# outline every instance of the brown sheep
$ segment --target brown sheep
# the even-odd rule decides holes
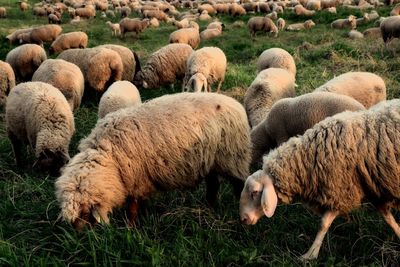
[[[141,20],[137,19],[123,18],[119,23],[122,37],[125,37],[125,34],[128,32],[135,32],[137,36],[140,33],[150,25],[150,20],[148,19]]]
[[[274,36],[277,37],[279,31],[277,27],[271,19],[267,17],[254,17],[250,18],[247,24],[248,27],[251,35],[254,39],[256,36],[257,31],[270,32],[274,33]]]
[[[380,26],[381,31],[383,40],[386,44],[387,43],[393,38],[399,38],[400,36],[400,16],[392,16],[383,20]]]

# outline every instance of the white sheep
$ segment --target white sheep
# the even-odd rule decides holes
[[[315,26],[315,23],[311,20],[306,20],[305,22],[301,23],[290,24],[286,29],[288,31],[298,31],[302,30],[309,29]]]
[[[170,34],[169,39],[169,43],[177,43],[186,44],[190,45],[193,49],[196,49],[200,43],[200,38],[199,29],[197,28],[184,28],[175,31]]]
[[[249,171],[250,151],[249,129],[245,112],[242,105],[232,98],[220,94],[210,93],[180,93],[156,98],[136,107],[126,108],[109,114],[99,121],[88,137],[80,142],[78,154],[73,157],[55,183],[57,199],[60,205],[62,218],[71,223],[78,229],[90,222],[101,222],[109,223],[108,215],[116,208],[128,201],[129,212],[128,217],[130,222],[134,223],[140,202],[150,197],[151,194],[159,190],[171,190],[192,188],[205,179],[207,188],[206,199],[211,206],[216,200],[219,185],[218,176],[224,177],[232,183],[236,194],[240,194],[244,179]]]
[[[296,73],[296,67],[295,62],[292,56],[285,50],[281,48],[271,48],[264,51],[263,52],[259,57],[257,61],[257,71],[258,73],[265,69],[272,68],[281,68],[286,70],[293,74],[295,77]]]
[[[356,17],[352,15],[351,14],[348,18],[344,19],[338,19],[334,21],[331,23],[331,27],[337,29],[349,28],[354,29],[358,26],[357,25]]]
[[[364,37],[363,33],[360,32],[356,30],[352,30],[348,33],[348,37],[351,39],[359,39],[364,38]]]
[[[240,200],[240,213],[241,221],[246,224],[255,224],[264,214],[268,217],[272,217],[279,201],[288,204],[299,200],[312,210],[322,215],[322,223],[314,242],[306,254],[301,257],[308,260],[317,258],[324,238],[331,224],[338,215],[348,213],[360,207],[362,203],[369,202],[374,205],[394,231],[400,239],[400,229],[391,212],[391,208],[397,208],[400,201],[399,157],[400,153],[400,147],[397,140],[400,135],[400,100],[392,100],[365,111],[353,112],[344,112],[328,118],[319,123],[299,137],[294,137],[264,157],[263,169],[256,172],[247,179]]]
[[[50,46],[49,51],[50,55],[55,53],[59,53],[65,50],[66,50],[74,48],[86,48],[88,43],[88,37],[86,33],[81,31],[79,32],[71,32],[59,35]]]
[[[112,32],[112,36],[120,36],[121,34],[120,24],[118,23],[113,23],[109,21],[107,21],[106,24],[108,25]]]
[[[282,31],[285,27],[286,23],[284,19],[283,18],[279,18],[277,21],[277,24],[278,30]]]
[[[6,102],[6,98],[10,91],[15,85],[15,82],[16,84],[14,72],[10,64],[7,63],[0,60],[0,108],[4,107]]]

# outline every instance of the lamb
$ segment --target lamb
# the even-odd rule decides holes
[[[332,22],[331,25],[332,28],[339,29],[349,28],[354,29],[358,26],[357,25],[356,17],[352,15],[351,15],[346,19],[338,19]]]
[[[172,84],[183,78],[187,70],[186,63],[193,50],[191,46],[186,44],[170,44],[163,47],[151,55],[146,64],[136,75],[134,80],[134,84],[139,87],[148,88],[159,88],[160,86]]]
[[[112,50],[104,48],[87,48],[83,49],[69,49],[59,54],[58,59],[63,59],[76,65],[80,68],[84,76],[86,84],[92,89],[98,92],[103,92],[105,88],[106,88],[115,81],[121,80],[123,71],[123,64],[121,58],[118,53]]]
[[[380,25],[383,41],[384,41],[386,45],[392,38],[399,38],[400,36],[400,16],[392,16],[383,20]]]
[[[263,70],[270,68],[281,68],[286,70],[293,74],[295,77],[296,73],[296,67],[295,62],[293,58],[286,50],[279,48],[271,48],[264,51],[263,52],[259,57],[257,61],[257,73],[261,72]]]
[[[249,123],[252,128],[259,124],[267,115],[274,103],[280,99],[295,96],[295,79],[293,74],[281,68],[269,68],[260,72],[247,90],[245,94],[243,103],[247,114]]]
[[[82,32],[71,32],[63,34],[62,34],[58,36],[56,40],[52,43],[49,49],[50,56],[51,55],[55,53],[59,53],[65,50],[67,50],[73,48],[86,48],[88,43],[88,37],[86,33]]]
[[[229,5],[229,9],[228,11],[229,15],[234,16],[232,17],[244,15],[246,14],[246,10],[240,5],[236,3],[232,3],[234,4]]]
[[[366,72],[349,72],[338,76],[334,78],[322,85],[313,91],[320,92],[329,92],[346,95],[351,97],[355,99],[362,104],[367,108],[369,108],[374,105],[381,101],[386,100],[386,88],[385,83],[381,77],[372,73]]]
[[[183,84],[183,88],[189,91],[201,92],[204,86],[204,91],[211,92],[211,86],[214,82],[218,82],[217,93],[219,93],[222,84],[224,80],[227,64],[227,60],[225,55],[223,51],[216,47],[202,47],[204,48],[195,51],[191,54],[187,61],[187,68]]]
[[[140,33],[150,25],[150,23],[149,19],[145,19],[141,21],[137,19],[124,18],[119,22],[120,26],[121,33],[122,37],[125,37],[126,32],[135,32],[137,36]]]
[[[291,137],[298,135],[302,135],[306,130],[311,128],[317,123],[328,117],[344,111],[354,111],[365,110],[364,106],[354,99],[348,96],[323,92],[313,92],[293,98],[285,98],[278,101],[274,104],[264,120],[251,130],[252,152],[253,150],[252,163],[254,164],[259,162],[263,154],[267,154],[271,150],[285,142]]]
[[[315,12],[314,10],[309,10],[305,8],[300,4],[299,4],[295,6],[294,11],[297,16],[312,16],[316,13]]]
[[[30,31],[23,33],[22,32],[19,36],[20,43],[33,43],[42,46],[44,42],[52,42],[59,36],[62,31],[62,28],[58,25],[45,25],[43,26],[35,27]]]
[[[118,23],[113,24],[112,22],[108,21],[105,23],[108,25],[112,32],[112,36],[120,36],[121,34],[120,24]]]
[[[200,33],[201,42],[202,41],[212,39],[216,37],[221,35],[222,33],[222,31],[218,29],[206,29]]]
[[[285,27],[286,22],[285,21],[283,18],[279,18],[277,21],[277,27],[279,31],[282,31]]]
[[[364,37],[369,38],[373,38],[378,39],[382,37],[381,31],[380,27],[373,27],[375,28],[370,28],[365,30],[363,33]]]
[[[315,23],[311,20],[307,20],[303,23],[299,23],[291,24],[285,29],[288,31],[298,31],[302,30],[309,29],[315,26]]]
[[[43,82],[51,85],[60,90],[65,97],[67,101],[70,106],[72,113],[80,106],[81,101],[84,91],[84,78],[82,73],[78,66],[61,59],[46,59],[40,66],[33,75],[32,80],[38,82]]]
[[[0,7],[0,18],[6,18],[7,16],[7,12],[5,7]]]
[[[196,49],[200,43],[200,37],[199,30],[196,28],[185,28],[174,31],[170,34],[169,38],[169,42],[170,44],[175,43],[187,44],[191,46],[194,49]]]
[[[4,107],[6,102],[6,97],[9,93],[11,89],[15,86],[15,77],[14,72],[11,66],[6,62],[0,60],[0,108]]]
[[[26,44],[17,47],[13,49],[7,54],[6,58],[6,62],[10,64],[14,71],[16,82],[19,83],[25,81],[30,81],[34,72],[35,72],[42,62],[46,60],[47,58],[46,54],[43,48],[35,44]]]
[[[69,160],[68,147],[72,136],[75,130],[73,114],[65,98],[59,90],[51,85],[40,82],[30,82],[20,84],[12,89],[7,99],[5,121],[8,136],[11,142],[17,165],[22,166],[21,149],[24,144],[28,144],[34,151],[36,159],[35,165],[39,166],[42,170],[49,171],[51,175],[56,175],[61,167]]]
[[[364,37],[363,33],[360,32],[356,30],[352,30],[348,33],[348,37],[351,39],[359,39],[364,38]]]
[[[98,112],[98,116],[100,119],[104,117],[108,114],[116,111],[123,108],[140,105],[141,103],[140,95],[138,89],[131,82],[127,81],[117,81],[112,84],[106,91],[102,96],[99,103]]]
[[[87,223],[103,222],[109,223],[108,215],[114,208],[121,207],[127,200],[129,211],[128,217],[130,222],[134,224],[140,202],[158,190],[167,190],[184,189],[196,186],[204,179],[207,185],[206,200],[212,206],[216,200],[219,185],[218,176],[226,177],[233,185],[236,193],[240,193],[243,186],[243,180],[249,168],[250,156],[249,130],[245,113],[242,105],[232,98],[220,94],[208,93],[181,93],[172,95],[167,95],[148,101],[137,107],[123,109],[110,114],[100,121],[85,140],[81,141],[79,148],[80,152],[71,160],[55,183],[57,199],[61,208],[61,217],[80,229]]]
[[[274,33],[274,37],[278,37],[278,29],[274,23],[270,18],[266,17],[253,17],[251,18],[250,18],[247,24],[248,27],[252,38],[256,38],[256,32],[261,31]]]
[[[399,209],[400,194],[399,163],[400,147],[398,143],[398,137],[400,133],[400,100],[392,100],[366,111],[352,112],[344,112],[326,119],[319,123],[299,137],[294,137],[264,157],[263,169],[247,178],[240,200],[240,213],[241,221],[246,224],[255,224],[261,216],[273,217],[278,201],[287,204],[293,202],[295,197],[312,210],[322,215],[322,224],[315,240],[308,252],[301,257],[306,260],[316,259],[325,235],[334,219],[341,214],[346,214],[360,207],[363,202],[369,202],[374,205],[394,231],[400,239],[400,229],[391,212],[391,208]]]

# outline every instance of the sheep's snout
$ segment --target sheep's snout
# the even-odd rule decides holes
[[[241,223],[247,225],[248,225],[252,224],[250,219],[248,215],[246,214],[244,215],[242,215],[241,219]]]

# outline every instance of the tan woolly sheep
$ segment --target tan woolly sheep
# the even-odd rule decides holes
[[[170,44],[163,47],[151,55],[146,64],[135,76],[134,83],[136,86],[150,89],[158,88],[164,85],[174,84],[178,80],[183,78],[187,69],[186,63],[193,50],[191,46],[186,44]]]
[[[160,21],[167,22],[168,17],[163,11],[157,10],[147,10],[143,12],[144,19],[145,18],[156,18]]]
[[[120,24],[118,23],[113,24],[112,22],[108,21],[105,23],[108,25],[112,32],[112,36],[120,36],[121,34]]]
[[[329,92],[346,95],[351,97],[355,99],[362,104],[367,108],[368,108],[378,103],[378,102],[386,100],[386,88],[385,83],[381,77],[375,74],[367,72],[349,72],[338,76],[330,80],[316,89],[314,90],[317,92]]]
[[[229,5],[229,9],[228,11],[229,15],[234,16],[232,17],[244,15],[246,14],[246,10],[240,5],[236,3],[232,3],[234,4]]]
[[[7,11],[5,7],[0,7],[0,18],[6,18],[7,16]]]
[[[32,77],[32,81],[44,82],[52,85],[61,91],[61,92],[65,97],[73,112],[80,106],[81,101],[84,91],[84,78],[82,73],[78,66],[76,65],[60,59],[46,59],[35,72]]]
[[[187,68],[184,80],[183,85],[184,90],[197,92],[201,92],[203,87],[205,92],[211,92],[212,90],[211,85],[216,82],[218,82],[217,93],[219,93],[222,84],[225,78],[225,74],[227,65],[227,60],[224,52],[220,49],[216,47],[202,47],[204,48],[195,51],[191,54],[187,61]]]
[[[328,117],[344,111],[354,111],[365,110],[364,106],[354,99],[348,96],[323,92],[315,92],[306,94],[293,98],[285,98],[278,101],[274,104],[264,120],[251,130],[252,147],[253,153],[252,162],[256,163],[260,162],[262,155],[277,147],[288,140],[291,137],[303,134],[306,130],[311,128],[317,123]]]
[[[244,97],[244,103],[250,126],[254,127],[262,121],[266,116],[274,103],[280,99],[288,97],[295,97],[295,79],[293,74],[284,69],[276,68],[269,68],[260,72],[247,90]]]
[[[211,22],[208,26],[207,24],[207,29],[217,29],[221,31],[222,32],[225,27],[224,23],[223,23],[219,21],[215,21]]]
[[[14,72],[11,66],[6,62],[4,62],[0,60],[0,108],[4,107],[6,102],[6,98],[12,88],[14,87],[16,82]]]
[[[229,97],[211,93],[182,93],[171,95],[166,95],[144,103],[137,107],[127,108],[111,113],[98,122],[90,135],[79,144],[80,153],[74,156],[55,183],[57,199],[60,205],[62,218],[80,230],[87,223],[103,222],[109,223],[108,214],[128,201],[129,221],[134,224],[140,202],[150,197],[152,193],[161,190],[171,190],[192,188],[205,179],[207,188],[206,197],[208,204],[213,205],[216,200],[219,185],[218,176],[226,178],[233,184],[236,193],[240,193],[246,173],[248,173],[250,158],[250,148],[249,131],[246,115],[241,104]]]
[[[364,38],[364,37],[363,33],[360,32],[356,30],[352,30],[348,33],[348,37],[351,39],[359,39]]]
[[[71,138],[74,132],[74,118],[71,110],[65,98],[59,90],[51,85],[40,82],[29,82],[20,84],[12,89],[7,99],[6,112],[5,116],[7,133],[12,145],[17,165],[21,166],[22,162],[21,153],[21,149],[24,144],[29,146],[33,149],[37,161],[34,165],[38,165],[41,169],[48,171],[53,175],[58,173],[59,170],[69,159],[68,149]]]
[[[44,50],[41,46],[34,44],[27,44],[16,47],[7,54],[6,58],[6,62],[10,64],[14,71],[16,82],[19,83],[25,81],[30,81],[34,72],[35,72],[42,62],[46,60],[47,58],[46,54]]]
[[[200,37],[199,30],[196,28],[184,28],[175,31],[170,34],[169,39],[169,43],[177,43],[186,44],[190,45],[193,49],[196,49],[200,43]]]
[[[55,53],[59,53],[65,50],[67,50],[73,48],[86,48],[88,43],[88,37],[86,33],[82,32],[69,32],[71,33],[67,33],[59,35],[56,40],[52,43],[49,49],[49,54],[51,55]]]
[[[365,24],[369,22],[370,20],[369,15],[368,13],[364,13],[363,16],[364,17],[358,18],[356,20],[356,26],[364,25]]]
[[[20,43],[33,43],[42,46],[44,42],[52,42],[59,36],[62,31],[62,28],[58,25],[43,25],[45,26],[41,26],[33,28],[32,30],[25,33],[20,34],[19,37]]]
[[[321,1],[319,0],[311,0],[307,1],[307,3],[305,7],[310,10],[314,10],[317,11],[321,10]]]
[[[400,134],[400,100],[392,100],[366,111],[352,112],[344,112],[328,118],[319,123],[299,137],[294,137],[264,157],[263,171],[257,171],[246,180],[240,201],[240,213],[241,221],[246,224],[254,224],[264,215],[272,217],[279,201],[288,204],[294,201],[300,201],[313,211],[322,215],[322,223],[314,242],[306,254],[301,257],[306,260],[317,259],[324,238],[335,218],[339,215],[348,213],[360,207],[362,203],[368,202],[375,206],[400,239],[400,228],[391,211],[392,208],[399,209],[400,197],[399,161],[400,149],[397,138]]]
[[[89,7],[77,8],[75,10],[75,15],[80,17],[81,18],[88,18],[86,19],[94,18],[96,17],[96,13],[95,9],[88,6]]]
[[[270,32],[274,33],[274,36],[277,37],[279,30],[271,19],[267,17],[253,17],[251,18],[250,18],[247,24],[248,27],[251,35],[254,39],[256,36],[257,31]]]
[[[298,31],[302,30],[309,29],[315,26],[315,23],[311,20],[307,20],[303,23],[298,23],[287,25],[289,26],[285,29],[288,31]]]
[[[125,37],[125,34],[128,32],[135,32],[137,36],[140,33],[150,25],[150,23],[149,19],[140,20],[136,19],[124,18],[119,23],[122,37]]]
[[[10,34],[6,36],[6,38],[9,42],[11,44],[19,42],[20,35],[26,33],[30,32],[33,28],[27,28],[23,29],[19,29]]]
[[[285,27],[286,23],[284,19],[283,18],[279,18],[277,21],[277,27],[279,31],[282,31]]]
[[[221,35],[222,33],[222,31],[218,29],[206,29],[200,33],[200,37],[202,41],[212,39],[216,37]]]
[[[106,48],[87,48],[83,49],[69,49],[59,54],[58,59],[63,59],[76,65],[80,68],[84,76],[86,84],[96,91],[101,92],[116,80],[121,80],[123,71],[123,64],[121,58],[117,52]]]
[[[101,118],[105,117],[108,114],[116,111],[123,108],[140,105],[141,104],[141,100],[139,92],[135,85],[128,81],[117,81],[112,84],[106,91],[102,96],[99,103],[98,112],[98,117]]]
[[[392,39],[393,38],[400,38],[400,16],[392,16],[383,20],[380,25],[383,41],[386,43]]]
[[[204,10],[199,17],[199,20],[202,21],[210,21],[212,18],[211,17],[206,10]]]
[[[173,23],[177,28],[178,29],[187,28],[191,25],[189,25],[189,20],[187,19],[183,19],[180,21],[175,21],[174,19]]]
[[[338,19],[332,22],[331,25],[332,28],[339,29],[348,28],[355,29],[357,25],[356,18],[355,16],[351,15],[348,18],[344,19]]]
[[[203,4],[198,7],[198,11],[200,14],[204,11],[208,11],[206,12],[211,15],[215,15],[216,14],[216,10],[215,9],[212,5],[208,4]]]
[[[382,38],[381,30],[380,27],[373,27],[375,28],[370,28],[365,30],[363,33],[364,37],[369,38],[373,38],[377,39]]]
[[[299,16],[312,16],[316,13],[315,12],[314,10],[309,10],[305,8],[300,4],[298,5],[296,5],[294,9],[295,14]]]
[[[156,18],[151,18],[149,22],[150,27],[156,28],[160,26],[160,23],[158,19]]]
[[[19,6],[20,10],[24,12],[24,11],[28,10],[29,6],[29,4],[25,2],[21,1],[17,2],[19,3]]]
[[[400,4],[399,4],[395,6],[390,13],[390,16],[396,16],[400,15]]]
[[[296,73],[296,67],[294,59],[286,50],[279,48],[271,48],[264,51],[263,52],[259,57],[257,61],[257,71],[258,73],[265,69],[272,68],[281,68],[286,70],[293,74],[295,77]]]
[[[61,20],[57,15],[53,14],[49,14],[48,17],[48,23],[51,24],[61,24]]]

